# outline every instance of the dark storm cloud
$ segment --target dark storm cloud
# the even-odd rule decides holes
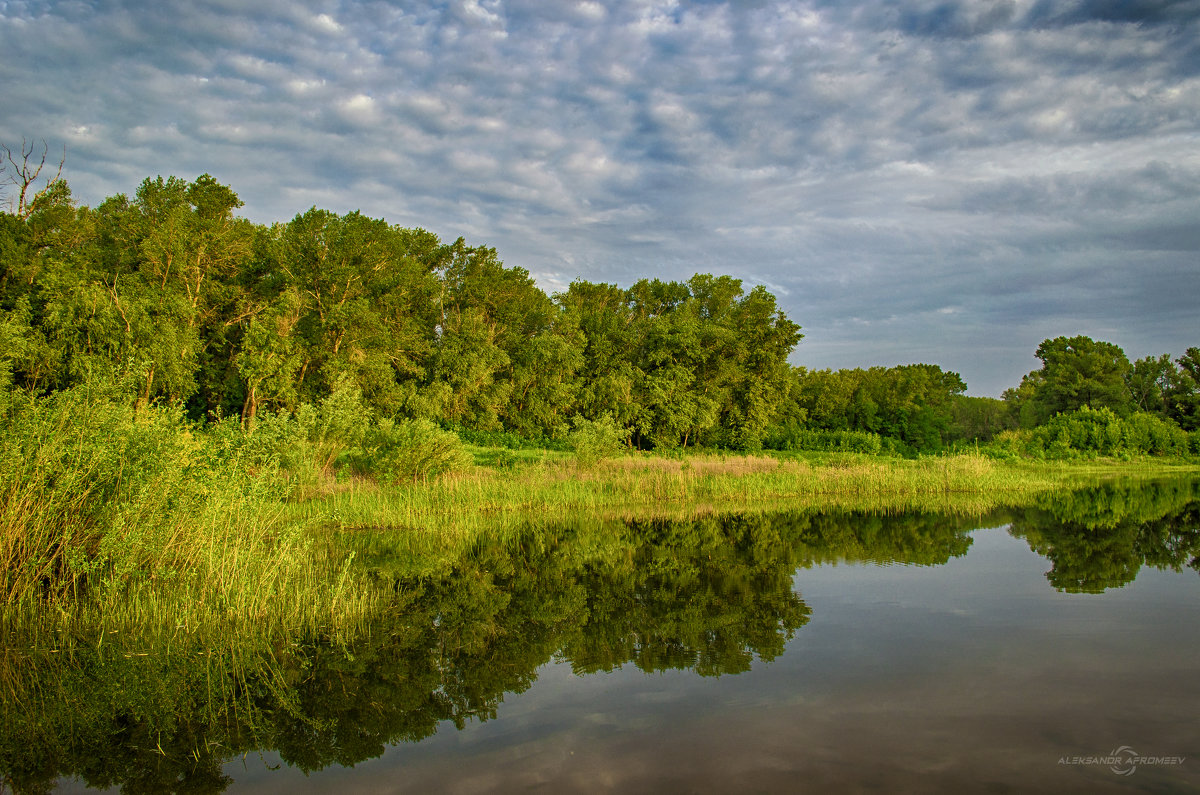
[[[529,268],[547,290],[563,289],[573,278],[628,283],[643,276],[684,279],[697,271],[723,272],[772,289],[807,334],[794,359],[809,366],[853,366],[925,360],[960,369],[975,392],[996,394],[1033,366],[1032,351],[1045,335],[1104,332],[1137,356],[1195,346],[1196,313],[1181,296],[1200,295],[1196,219],[1200,209],[1200,3],[1018,0],[777,2],[454,0],[438,3],[394,2],[0,2],[0,139],[42,138],[68,148],[68,179],[83,202],[134,189],[145,175],[211,173],[237,189],[254,221],[284,220],[312,205],[367,213],[496,247],[507,262]]]

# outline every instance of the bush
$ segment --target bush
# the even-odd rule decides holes
[[[472,466],[472,459],[455,433],[443,430],[428,420],[404,420],[397,422],[385,419],[365,431],[363,445],[349,453],[350,463],[357,472],[387,483],[409,482],[466,470]]]
[[[454,432],[465,443],[482,447],[503,448],[510,450],[552,450],[565,451],[568,447],[568,442],[562,438],[538,437],[526,437],[512,431],[486,431],[451,425],[447,429]]]
[[[630,430],[619,425],[610,413],[606,413],[596,420],[587,420],[578,416],[574,420],[574,429],[569,436],[569,441],[576,454],[578,464],[585,467],[593,466],[603,459],[619,455],[627,444],[630,436]]]
[[[764,446],[769,449],[793,451],[848,452],[868,454],[896,453],[904,446],[891,439],[885,439],[877,434],[867,432],[843,430],[807,430],[794,425],[772,427],[764,437]]]
[[[319,407],[303,404],[296,411],[296,420],[312,446],[313,464],[320,470],[328,471],[344,451],[362,444],[367,429],[372,423],[372,412],[363,403],[361,389],[348,379],[342,378],[337,383],[333,391],[323,399]]]
[[[1189,454],[1189,440],[1187,434],[1175,424],[1150,414],[1138,413],[1122,418],[1108,408],[1093,409],[1085,406],[1075,411],[1058,414],[1046,423],[1023,435],[1013,434],[1003,441],[1019,440],[1026,454],[1054,459],[1109,457],[1126,458],[1141,456],[1185,456]]]

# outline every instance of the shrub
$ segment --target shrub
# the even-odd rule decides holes
[[[115,402],[84,387],[65,390],[43,399],[23,398],[9,403],[0,435],[0,571],[5,599],[12,600],[36,593],[72,590],[84,579],[94,581],[99,573],[113,579],[153,574],[179,545],[177,535],[203,509],[215,487],[208,458],[179,409],[147,407],[137,411],[126,402]]]
[[[1026,448],[1028,452],[1055,459],[1090,458],[1101,456],[1124,458],[1149,455],[1160,456],[1183,456],[1189,453],[1189,441],[1186,433],[1175,424],[1150,414],[1139,413],[1123,418],[1108,408],[1093,409],[1085,406],[1075,411],[1058,414],[1046,423],[1034,429],[1026,438]]]
[[[606,413],[596,420],[588,420],[578,416],[574,420],[574,429],[569,436],[570,443],[575,452],[578,464],[587,467],[593,466],[601,460],[618,455],[627,444],[630,436],[630,430],[619,425],[610,413]]]
[[[901,451],[903,444],[891,439],[886,439],[875,433],[845,430],[814,430],[804,429],[794,425],[775,427],[769,430],[764,439],[764,446],[770,449],[794,451],[849,452],[871,454],[889,453],[894,454]]]
[[[328,471],[343,452],[362,444],[367,429],[372,423],[372,412],[363,403],[361,390],[350,379],[342,378],[337,383],[333,391],[323,399],[319,407],[303,404],[296,411],[296,420],[312,446],[313,464],[320,470]]]
[[[564,451],[569,448],[566,439],[542,436],[538,437],[526,437],[512,431],[487,431],[451,425],[447,429],[454,432],[465,443],[482,447],[503,448],[511,450],[553,450]]]
[[[358,472],[388,483],[410,482],[469,469],[473,460],[456,434],[443,430],[428,420],[404,420],[397,422],[385,419],[365,431],[362,446],[350,452],[349,457],[353,468]]]

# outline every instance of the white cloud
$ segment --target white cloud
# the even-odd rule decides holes
[[[953,2],[769,0],[754,3],[641,0],[545,4],[527,0],[455,0],[447,7],[166,1],[150,4],[44,6],[38,16],[13,3],[1,17],[0,141],[40,138],[68,143],[67,176],[84,202],[131,190],[147,174],[226,173],[255,220],[282,220],[312,205],[364,211],[497,247],[502,257],[559,284],[578,278],[628,282],[645,275],[684,279],[696,270],[727,272],[771,287],[808,335],[797,356],[806,362],[867,364],[885,320],[894,351],[947,349],[946,360],[965,360],[948,329],[970,340],[1009,338],[1013,349],[981,357],[965,375],[973,389],[995,392],[1019,378],[1010,363],[1025,360],[1043,329],[1075,334],[1077,324],[1104,315],[1112,328],[1128,327],[1137,354],[1182,350],[1200,319],[1179,301],[1165,303],[1144,284],[1174,296],[1200,294],[1194,220],[1200,213],[1200,65],[1195,56],[1198,22],[1177,12],[1125,22],[1110,4]]]
[[[312,18],[311,25],[314,29],[327,33],[339,33],[343,31],[343,26],[340,24],[328,14],[322,13]]]

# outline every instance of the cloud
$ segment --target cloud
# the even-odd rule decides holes
[[[576,278],[625,283],[647,275],[674,279],[709,270],[775,286],[783,307],[806,328],[797,363],[860,366],[881,359],[962,363],[972,392],[997,394],[1023,374],[1039,334],[1072,334],[1086,328],[1129,329],[1118,340],[1134,354],[1184,350],[1198,318],[1178,297],[1200,294],[1194,221],[1200,209],[1200,4],[1193,2],[910,0],[903,2],[628,0],[610,3],[471,0],[429,3],[262,2],[71,3],[32,0],[1,5],[0,139],[43,138],[68,145],[67,173],[76,194],[89,203],[132,189],[146,175],[212,173],[237,189],[254,221],[284,220],[314,204],[341,212],[353,209],[490,246],[553,289]]]

